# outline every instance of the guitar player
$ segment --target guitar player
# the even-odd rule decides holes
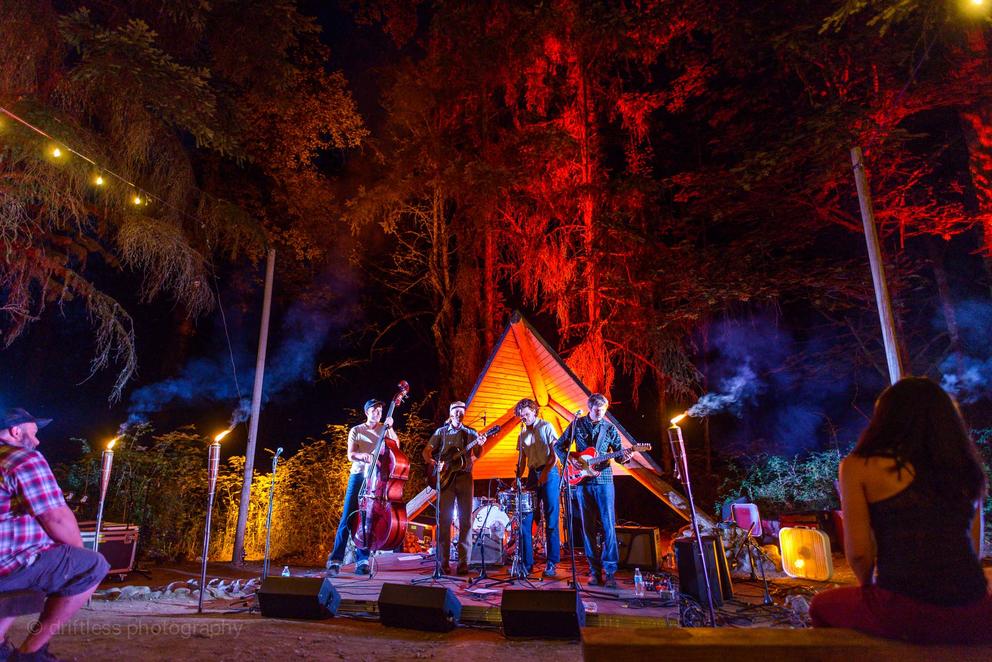
[[[573,489],[583,529],[584,550],[592,572],[589,584],[613,589],[617,587],[615,578],[619,557],[616,533],[614,486],[611,466],[607,464],[598,476],[587,478]],[[593,447],[597,455],[622,450],[621,438],[616,427],[604,418],[609,404],[606,397],[597,392],[588,397],[589,414],[573,420],[555,445],[555,451],[564,464],[569,444],[574,437],[575,452],[580,452]],[[604,540],[600,551],[595,548],[596,532],[601,527]],[[629,455],[624,454],[617,459],[622,463],[629,461]]]
[[[525,398],[516,403],[515,412],[520,419],[522,426],[517,443],[518,460],[516,470],[516,479],[521,479],[526,464],[529,470],[525,489],[534,491],[536,496],[535,511],[538,506],[542,507],[546,531],[546,562],[543,575],[549,579],[556,576],[556,564],[560,562],[559,513],[560,479],[554,448],[557,439],[551,423],[538,417],[538,405],[533,399]],[[533,511],[522,515],[521,541],[525,567],[529,575],[534,562],[533,539],[532,527],[535,515]]]
[[[457,401],[450,404],[448,422],[435,431],[424,448],[423,457],[428,466],[429,474],[436,470],[437,459],[454,451],[463,449],[473,442],[482,441],[466,457],[464,464],[447,486],[442,488],[437,504],[440,509],[436,551],[440,555],[441,569],[444,574],[450,574],[450,556],[452,508],[457,503],[459,523],[457,575],[467,575],[471,543],[471,523],[474,486],[472,474],[475,459],[481,454],[483,441],[475,430],[463,424],[466,408],[465,402]]]

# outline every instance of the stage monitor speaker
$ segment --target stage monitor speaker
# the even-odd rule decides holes
[[[386,626],[438,632],[451,631],[460,621],[461,605],[451,590],[443,587],[423,586],[383,583],[378,601],[380,620]]]
[[[336,614],[341,598],[329,579],[323,578],[273,576],[264,579],[257,595],[260,610],[263,616],[274,618],[317,619],[332,617]]]
[[[504,634],[508,637],[531,637],[569,639],[580,639],[580,627],[585,625],[585,611],[584,606],[577,592],[572,590],[546,590],[538,591],[519,589],[507,589],[503,591],[500,609]]]
[[[693,538],[679,538],[674,541],[674,546],[681,593],[691,596],[705,606],[704,594],[705,581],[698,546]],[[724,601],[733,598],[734,592],[728,564],[724,551],[722,541],[718,536],[704,536],[702,546],[709,578],[714,607],[722,606]]]
[[[658,527],[617,526],[616,530],[619,553],[619,566],[625,568],[632,568],[637,567],[647,570],[659,570],[662,556],[662,549],[660,533]]]

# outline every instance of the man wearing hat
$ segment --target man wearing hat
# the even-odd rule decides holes
[[[475,459],[480,455],[483,441],[475,430],[463,425],[466,408],[465,402],[455,401],[450,404],[448,422],[436,430],[424,448],[423,457],[428,466],[429,473],[433,472],[439,458],[466,448],[470,444],[478,440],[479,444],[470,451],[462,467],[442,491],[438,500],[440,529],[437,533],[437,552],[440,556],[442,573],[450,574],[450,553],[453,507],[457,504],[459,522],[457,575],[467,575],[471,543],[470,535],[474,486],[472,474]]]
[[[37,590],[47,595],[44,611],[16,652],[6,635],[14,617],[0,619],[0,634],[3,638],[0,659],[55,660],[46,650],[49,640],[87,601],[110,569],[100,553],[83,548],[80,531],[75,516],[68,507],[46,460],[36,449],[40,442],[35,434],[52,419],[39,419],[20,408],[7,411],[0,423],[0,591]]]
[[[399,443],[392,426],[393,420],[389,417],[382,421],[383,401],[371,399],[364,403],[366,421],[351,428],[348,435],[347,457],[352,463],[349,479],[344,498],[343,510],[336,534],[334,546],[328,558],[326,566],[326,575],[332,577],[338,574],[344,558],[351,530],[349,524],[358,512],[360,494],[375,445],[385,425],[387,436]],[[363,575],[369,574],[368,549],[356,549],[356,574]]]

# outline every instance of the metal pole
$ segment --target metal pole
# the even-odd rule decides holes
[[[682,482],[686,489],[691,515],[691,523],[698,547],[700,563],[704,580],[706,600],[711,626],[716,627],[715,611],[713,603],[713,588],[707,566],[703,540],[697,519],[685,446],[681,428],[674,421],[668,429],[670,442],[673,448],[674,459],[678,464]],[[719,562],[719,558],[714,560]]]
[[[856,146],[850,150],[858,194],[873,281],[890,379],[890,383],[896,383],[901,377],[903,372],[898,348],[894,316],[885,277],[884,268],[874,217],[871,195],[864,167],[862,149]]]
[[[100,495],[96,520],[93,547],[94,552],[98,551],[99,547],[99,542],[102,525],[106,493],[107,493],[114,455],[112,448],[113,442],[102,454],[101,481]]]
[[[207,562],[208,562],[212,514],[215,492],[216,481],[218,473],[220,444],[216,441],[208,446],[208,494],[201,564],[201,570],[198,603],[198,613],[202,613],[203,604],[206,588]]]
[[[279,447],[273,457],[272,462],[272,473],[266,523],[266,538],[263,565],[262,580],[268,578],[268,573],[270,562],[270,540],[274,495],[274,490],[276,482],[278,459],[283,451],[283,447]]]
[[[236,566],[243,565],[244,540],[249,508],[260,407],[263,382],[273,283],[275,250],[270,248],[267,256],[266,271],[260,332],[257,354],[248,437],[245,459],[244,475],[240,499],[232,562]]]

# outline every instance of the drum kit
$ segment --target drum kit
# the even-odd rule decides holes
[[[508,555],[512,553],[518,539],[517,513],[524,515],[533,513],[535,509],[535,492],[527,490],[518,493],[512,489],[498,492],[495,499],[488,497],[474,497],[471,525],[471,539],[473,546],[480,543],[480,539],[488,538],[496,542]],[[544,527],[540,524],[534,537],[535,551],[544,551]],[[460,527],[457,510],[453,513],[452,528],[452,542],[457,540]],[[494,563],[497,559],[487,559]]]

